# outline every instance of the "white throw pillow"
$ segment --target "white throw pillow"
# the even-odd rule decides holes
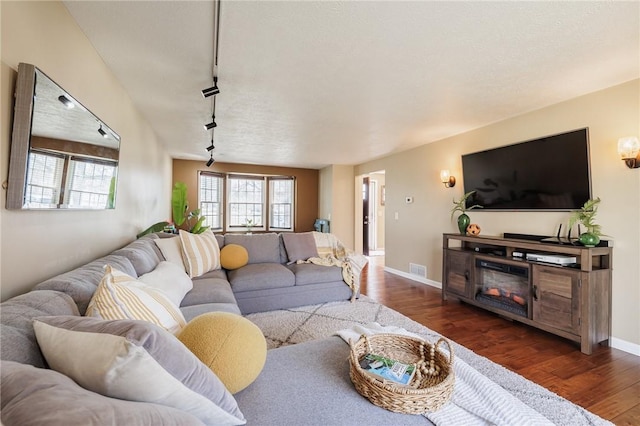
[[[181,239],[176,235],[175,237],[171,237],[154,239],[155,243],[162,253],[165,260],[173,263],[181,267],[185,272],[186,270],[185,264],[183,259]]]
[[[124,400],[153,403],[171,407],[190,413],[209,425],[241,425],[247,423],[235,400],[214,373],[201,362],[176,338],[155,325],[139,321],[102,321],[95,318],[72,316],[34,318],[33,325],[38,343],[51,368],[69,377],[84,388],[103,395]]]
[[[151,287],[162,291],[176,306],[180,306],[184,297],[193,287],[193,282],[186,273],[184,269],[174,263],[167,261],[163,261],[158,264],[154,270],[139,277],[138,281],[145,283]]]
[[[200,276],[212,270],[220,269],[220,250],[215,236],[210,229],[200,234],[193,234],[183,230],[179,230],[179,236],[182,246],[182,251],[187,272],[191,278]]]
[[[179,308],[163,293],[114,268],[109,265],[105,265],[105,274],[89,304],[85,315],[108,320],[126,319],[141,320],[153,323],[162,327],[175,335],[187,324]]]

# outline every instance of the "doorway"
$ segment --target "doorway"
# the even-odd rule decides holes
[[[356,198],[355,202],[356,208],[356,234],[355,238],[356,244],[356,250],[367,256],[384,256],[385,224],[385,208],[386,196],[385,173],[383,170],[356,177]]]

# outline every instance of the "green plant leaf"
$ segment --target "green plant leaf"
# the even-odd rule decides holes
[[[465,207],[466,201],[476,190],[465,193],[457,202],[454,198],[453,203],[454,206],[451,211],[451,221],[453,219],[455,212],[459,212],[464,213],[469,210],[476,208],[484,208],[477,204],[470,207]]]
[[[187,186],[182,182],[176,182],[172,191],[172,213],[174,224],[178,227],[184,223],[186,219],[186,213],[188,208],[187,193]]]
[[[588,232],[598,236],[603,236],[601,226],[595,223],[595,219],[601,198],[597,197],[597,198],[587,200],[583,205],[581,209],[571,213],[568,226],[570,230],[576,223],[580,223],[586,227],[586,232]]]
[[[115,203],[116,181],[116,177],[112,175],[110,182],[107,204],[106,208],[110,209],[114,209],[115,207]]]
[[[143,236],[148,234],[162,231],[165,227],[166,226],[170,225],[169,222],[163,221],[152,225],[148,228],[138,234],[137,233],[137,238],[139,238]]]
[[[203,229],[201,232],[202,226],[206,218],[205,216],[201,216],[196,223],[191,229],[190,232],[196,234],[203,232],[205,231]]]

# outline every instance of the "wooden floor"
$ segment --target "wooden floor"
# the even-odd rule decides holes
[[[612,348],[600,346],[589,356],[581,353],[578,344],[522,324],[504,319],[481,309],[455,301],[441,301],[441,290],[383,271],[384,256],[373,256],[364,272],[361,287],[362,293],[437,332],[548,389],[602,417],[618,425],[640,425],[640,357]]]

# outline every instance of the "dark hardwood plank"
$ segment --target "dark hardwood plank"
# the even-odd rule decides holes
[[[370,262],[363,272],[361,286],[362,293],[441,334],[577,404],[618,425],[640,425],[640,357],[635,356],[609,347],[598,346],[591,355],[582,354],[578,344],[523,324],[511,321],[479,308],[454,301],[441,301],[441,290],[384,271],[384,256],[369,257]]]

